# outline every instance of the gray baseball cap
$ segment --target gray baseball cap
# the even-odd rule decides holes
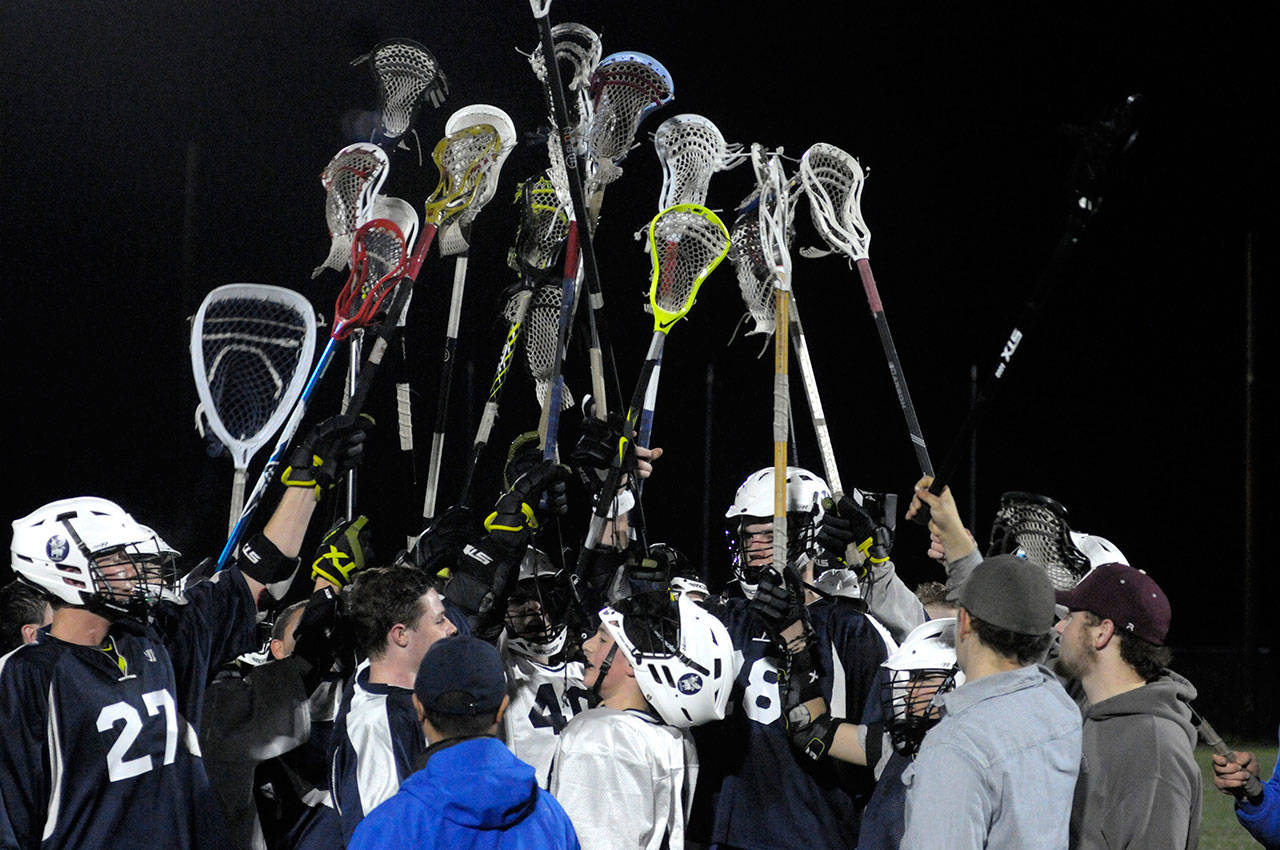
[[[1055,620],[1055,595],[1053,586],[1044,568],[1034,561],[1011,554],[989,557],[980,563],[960,590],[959,604],[974,616],[996,627],[1019,634],[1030,635],[1044,634],[1052,628]]]

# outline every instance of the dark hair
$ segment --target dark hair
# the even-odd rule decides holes
[[[1117,630],[1116,634],[1120,641],[1120,655],[1122,660],[1134,669],[1145,682],[1152,682],[1160,676],[1165,668],[1169,667],[1172,659],[1172,651],[1166,646],[1157,646],[1147,642],[1126,631]],[[1099,625],[1104,618],[1089,611],[1083,611],[1079,613],[1086,617],[1086,625],[1093,627]]]
[[[39,591],[22,581],[15,579],[0,589],[0,654],[5,654],[23,644],[22,626],[30,624],[43,624],[47,598]]]
[[[915,591],[916,596],[922,605],[939,604],[947,605],[951,604],[946,600],[947,590],[946,585],[941,582],[929,581],[918,585]]]
[[[348,610],[355,649],[365,658],[379,658],[385,650],[388,631],[397,624],[409,625],[417,622],[422,614],[418,600],[435,585],[428,575],[413,567],[394,565],[362,571],[349,589]]]
[[[309,600],[304,599],[288,606],[279,613],[273,623],[271,631],[271,639],[276,640],[283,640],[287,637],[285,629],[288,623],[295,613],[305,608]]]
[[[1045,655],[1052,641],[1053,633],[1048,631],[1038,635],[1027,635],[1000,628],[980,619],[969,612],[971,622],[978,637],[984,645],[1006,658],[1016,661],[1019,665],[1024,666],[1040,661]]]
[[[424,715],[434,729],[445,738],[472,737],[486,735],[497,722],[498,716],[496,711],[478,715],[442,713],[424,708]]]

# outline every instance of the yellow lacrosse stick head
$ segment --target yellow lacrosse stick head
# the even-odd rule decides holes
[[[654,332],[665,333],[689,311],[703,282],[727,255],[731,244],[729,232],[718,216],[708,208],[695,204],[677,204],[664,209],[650,222],[649,243],[652,264],[650,303],[654,319]]]
[[[440,182],[425,203],[425,222],[439,226],[445,220],[465,210],[474,202],[483,184],[486,171],[496,161],[501,150],[501,143],[498,131],[491,124],[475,124],[448,135],[439,141],[431,155],[441,175]]]

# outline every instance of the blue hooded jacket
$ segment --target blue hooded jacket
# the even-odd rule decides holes
[[[370,812],[356,829],[348,850],[369,850],[376,848],[439,848],[482,850],[580,850],[576,834],[568,816],[550,793],[537,787],[535,768],[517,759],[500,740],[491,736],[444,742],[428,751],[425,765],[402,783],[397,793]]]

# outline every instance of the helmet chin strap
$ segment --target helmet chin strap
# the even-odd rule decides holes
[[[596,700],[600,700],[600,690],[603,682],[609,671],[618,648],[618,643],[615,641],[598,668],[599,671],[595,681],[589,690]]]

